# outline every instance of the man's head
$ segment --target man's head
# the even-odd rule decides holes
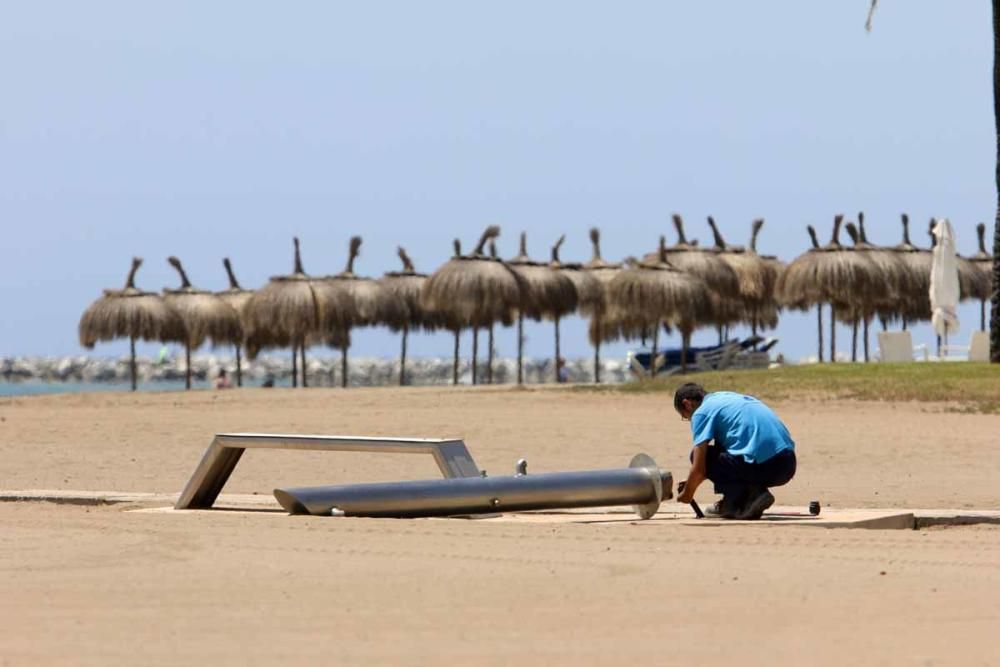
[[[706,394],[703,387],[695,383],[685,383],[676,390],[674,398],[674,406],[679,415],[685,420],[689,420],[691,416],[698,408],[701,404]]]

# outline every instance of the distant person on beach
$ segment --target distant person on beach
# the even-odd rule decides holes
[[[232,387],[231,383],[226,373],[225,369],[220,369],[214,384],[215,389],[227,389]]]
[[[715,492],[723,495],[722,499],[706,512],[728,519],[756,520],[775,502],[769,488],[789,483],[796,471],[796,458],[793,441],[786,427],[772,410],[756,398],[732,392],[707,392],[699,384],[687,383],[676,389],[673,406],[683,420],[690,421],[694,446],[690,459],[692,464],[683,492],[678,495],[678,502],[690,503],[699,484],[706,479],[714,482]]]

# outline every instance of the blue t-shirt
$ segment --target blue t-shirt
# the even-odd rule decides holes
[[[794,450],[794,443],[787,429],[774,412],[756,398],[732,392],[714,392],[706,395],[701,405],[690,417],[694,445],[711,440],[734,456],[740,455],[749,463],[763,463],[783,450]]]

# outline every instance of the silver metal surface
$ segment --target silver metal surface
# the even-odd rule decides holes
[[[672,475],[660,469],[650,457],[641,454],[634,457],[629,468],[604,470],[549,473],[500,477],[477,477],[284,489],[275,489],[274,494],[279,503],[291,514],[329,515],[335,507],[349,516],[407,518],[482,514],[498,511],[517,511],[631,505],[642,519],[652,517],[663,499],[672,497]]]
[[[479,477],[479,469],[463,441],[459,439],[381,438],[374,437],[235,433],[216,435],[184,489],[175,505],[175,509],[206,509],[212,506],[246,449],[272,449],[431,454],[445,478]]]
[[[522,458],[517,461],[515,469],[515,474],[519,476],[527,475],[527,460]]]

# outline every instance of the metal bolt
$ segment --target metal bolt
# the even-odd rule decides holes
[[[523,476],[527,475],[527,460],[522,458],[517,461],[516,465],[515,472],[517,476]]]

